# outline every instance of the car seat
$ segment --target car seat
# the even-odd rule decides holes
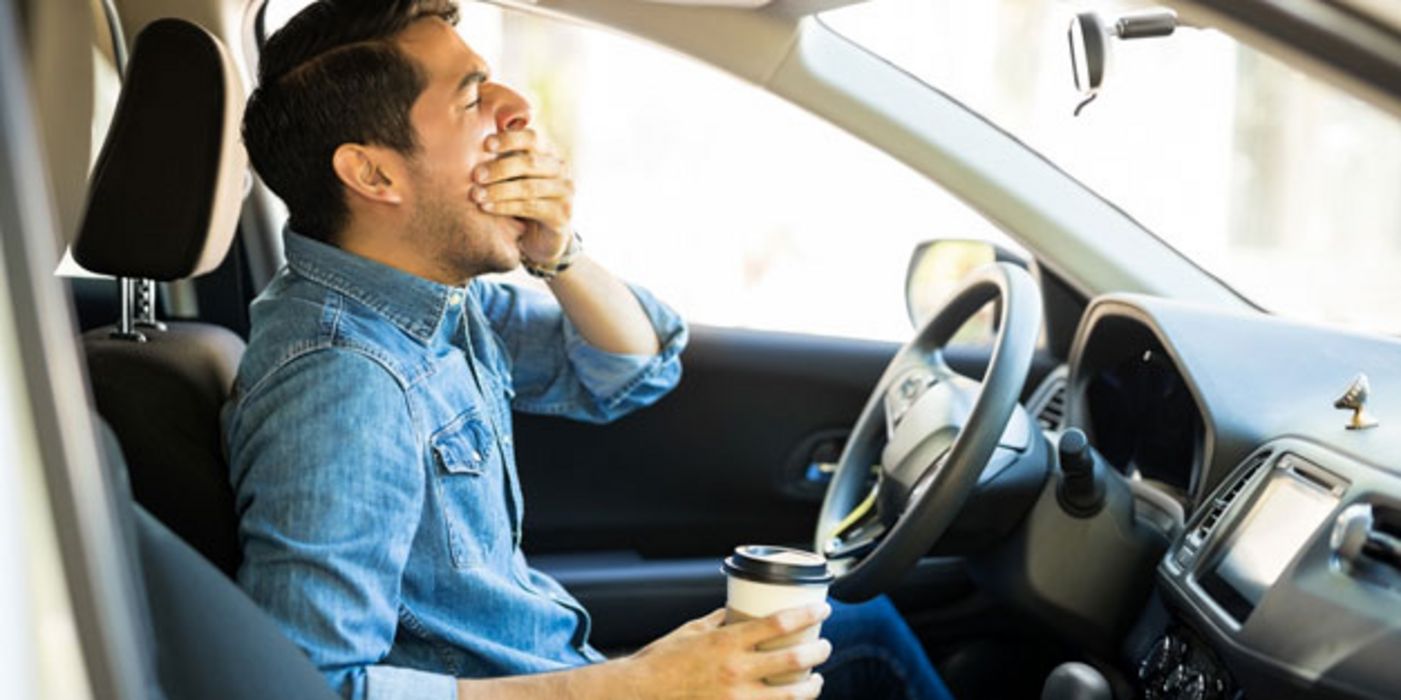
[[[240,210],[248,164],[238,133],[244,95],[235,66],[220,41],[202,28],[180,19],[161,19],[150,24],[136,37],[114,118],[90,179],[89,194],[72,254],[86,270],[119,278],[172,281],[201,275],[216,268],[228,252]],[[175,322],[135,327],[125,297],[121,324],[87,331],[82,340],[97,410],[116,433],[125,456],[135,500],[230,577],[241,559],[233,500],[222,443],[219,417],[245,346],[243,340],[227,329],[205,323]]]
[[[114,518],[126,559],[140,574],[133,587],[137,590],[138,620],[146,622],[139,631],[144,663],[141,673],[146,697],[173,700],[265,700],[270,698],[333,699],[337,697],[303,652],[281,633],[272,620],[226,576],[132,500],[128,488],[128,475],[117,440],[104,420],[94,420],[108,483],[113,486]]]

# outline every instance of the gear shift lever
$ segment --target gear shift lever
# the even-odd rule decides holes
[[[1088,664],[1077,662],[1067,662],[1059,665],[1049,674],[1043,686],[1041,700],[1113,700],[1113,694],[1109,683],[1100,672]]]

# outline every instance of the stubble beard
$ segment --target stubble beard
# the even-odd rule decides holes
[[[518,257],[503,249],[491,216],[480,212],[474,216],[470,210],[473,205],[456,201],[438,191],[421,199],[410,218],[409,229],[411,244],[428,253],[432,263],[443,271],[445,278],[465,281],[482,274],[508,272],[519,264]]]

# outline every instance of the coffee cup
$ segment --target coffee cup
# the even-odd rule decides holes
[[[830,585],[834,578],[824,557],[810,552],[784,547],[760,545],[744,545],[736,548],[731,556],[725,559],[723,568],[727,576],[726,624],[764,617],[783,610],[824,602]],[[768,641],[758,646],[761,651],[779,649],[818,639],[821,625],[815,625],[804,630]],[[808,677],[810,671],[803,671],[764,678],[767,685],[786,685],[799,682]]]

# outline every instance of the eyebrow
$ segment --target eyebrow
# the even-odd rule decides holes
[[[468,73],[461,78],[455,90],[457,92],[465,91],[469,87],[474,84],[478,84],[486,81],[488,76],[483,70],[475,70]]]

